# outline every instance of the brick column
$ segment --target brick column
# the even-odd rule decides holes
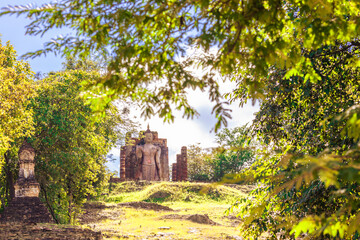
[[[168,147],[164,147],[163,148],[163,153],[164,151],[163,156],[164,154],[163,160],[164,164],[163,162],[163,171],[164,179],[165,181],[169,181],[169,166],[168,151]],[[166,142],[165,145],[166,146]]]
[[[126,158],[125,153],[126,151],[125,150],[126,146],[122,146],[120,149],[120,179],[121,181],[125,181],[126,176],[125,173],[125,156]]]
[[[176,156],[177,168],[177,181],[181,181],[183,180],[182,171],[182,158],[181,154],[177,154]]]
[[[174,163],[172,165],[172,180],[173,182],[177,181],[177,165],[178,164]]]
[[[125,180],[130,180],[131,178],[131,159],[128,158],[128,155],[125,161]],[[127,148],[132,147],[130,146],[125,146],[125,152],[129,150]]]
[[[188,177],[187,166],[187,147],[183,146],[181,149],[181,153],[182,165],[182,179],[183,181],[187,181]]]

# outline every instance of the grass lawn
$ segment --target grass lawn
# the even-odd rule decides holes
[[[201,183],[190,183],[186,182],[182,183],[162,182],[158,183],[134,182],[126,182],[111,185],[109,195],[98,202],[91,202],[85,205],[85,212],[80,220],[80,224],[93,230],[102,232],[105,239],[242,239],[237,228],[241,220],[235,217],[236,212],[228,216],[224,213],[236,199],[246,196],[246,192],[249,191],[250,187],[216,185]]]

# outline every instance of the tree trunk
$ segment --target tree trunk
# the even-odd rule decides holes
[[[72,200],[70,196],[68,207],[68,209],[69,223],[72,224],[73,223],[72,218]]]
[[[8,202],[15,197],[14,181],[14,177],[13,172],[10,165],[10,153],[8,150],[4,155],[5,160],[4,169],[6,176],[6,197]]]
[[[47,206],[54,220],[58,225],[59,223],[59,222],[55,215],[54,209],[52,207],[48,199],[46,190],[45,189],[42,185],[40,185],[42,192],[43,190],[43,195],[45,199],[46,203]]]
[[[68,190],[68,194],[67,192],[69,200],[68,207],[68,211],[69,223],[72,224],[73,222],[73,207],[72,200],[73,198],[71,186],[71,178],[68,178],[67,184]]]

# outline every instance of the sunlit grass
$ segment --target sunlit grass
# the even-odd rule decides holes
[[[175,212],[168,212],[149,210],[145,210],[129,208],[125,208],[125,212],[124,215],[115,220],[116,219],[108,219],[95,224],[93,226],[96,231],[101,231],[104,233],[105,239],[120,239],[124,238],[133,239],[141,239],[148,236],[157,235],[164,233],[174,239],[204,239],[215,238],[222,239],[226,236],[238,235],[237,230],[235,226],[231,226],[227,221],[221,220],[220,213],[216,218],[214,213],[208,216],[221,225],[217,226],[204,224],[195,223],[188,220],[180,219],[160,219],[164,216]],[[206,212],[200,212],[196,209],[187,208],[187,210],[181,210],[175,213],[180,215],[203,214]],[[207,209],[207,213],[218,211],[215,209]],[[187,204],[188,208],[191,205]]]
[[[182,183],[162,182],[147,186],[146,186],[138,191],[129,192],[126,187],[126,183],[122,183],[114,186],[109,196],[103,200],[107,202],[117,202],[115,203],[124,202],[141,201],[156,202],[163,202],[180,201],[198,203],[212,201],[232,203],[240,197],[247,196],[243,191],[226,186],[213,184],[195,183],[184,182]],[[131,188],[134,185],[129,184]]]
[[[101,221],[94,223],[90,223],[88,226],[97,231],[102,231],[105,239],[141,239],[151,237],[162,239],[235,239],[231,236],[239,235],[236,224],[234,224],[233,220],[226,216],[225,212],[235,200],[246,195],[243,191],[231,187],[219,185],[186,182],[182,183],[163,182],[150,184],[148,183],[143,183],[139,186],[132,182],[127,182],[113,185],[109,195],[103,198],[104,203],[107,207],[100,213],[109,216],[117,216],[112,218],[107,218]],[[117,203],[134,202],[140,201],[155,202],[164,206],[170,207],[174,211],[164,211],[137,209],[120,205]],[[187,220],[187,217],[196,214],[208,215],[211,220],[219,225],[213,225],[197,223]],[[168,215],[172,215],[176,217],[169,219],[165,219]],[[120,210],[121,214],[117,214]]]

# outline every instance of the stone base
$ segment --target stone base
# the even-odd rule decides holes
[[[68,226],[64,227],[60,225],[46,224],[39,225],[33,224],[9,223],[0,223],[0,240],[63,240],[102,240],[103,238],[101,232],[96,232],[92,230],[78,226]]]
[[[15,184],[14,186],[15,190],[15,197],[38,197],[40,192],[40,185],[34,180],[20,181],[18,180]]]
[[[18,222],[23,223],[54,223],[53,219],[50,214],[48,210],[38,197],[15,197],[4,210],[4,211],[0,216],[0,223]]]
[[[114,177],[110,177],[109,182],[110,183],[118,183],[126,181],[121,179],[122,178]]]

